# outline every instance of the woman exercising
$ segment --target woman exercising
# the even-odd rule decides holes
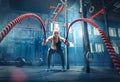
[[[51,43],[51,45],[49,49],[48,50],[48,57],[47,55],[48,59],[47,64],[48,62],[48,67],[47,71],[51,70],[50,69],[50,60],[52,55],[57,52],[61,57],[62,67],[63,72],[65,68],[64,67],[64,55],[63,51],[61,47],[61,42],[63,42],[67,45],[69,46],[70,45],[68,41],[67,41],[62,37],[59,35],[60,33],[58,28],[54,28],[53,33],[53,35],[52,35],[47,38],[45,42],[43,42],[43,46],[44,45],[49,42],[48,41],[52,42]]]

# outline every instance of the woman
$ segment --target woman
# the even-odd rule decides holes
[[[60,36],[60,33],[58,28],[55,28],[53,31],[53,35],[49,36],[46,40],[47,41],[43,42],[43,46],[44,45],[50,41],[51,43],[51,45],[49,49],[48,50],[48,62],[47,60],[48,66],[48,72],[50,69],[50,64],[51,56],[55,53],[57,52],[61,57],[62,66],[62,70],[66,69],[64,67],[64,55],[63,51],[61,47],[61,43],[63,42],[67,45],[69,46],[69,42],[64,39],[64,38]]]

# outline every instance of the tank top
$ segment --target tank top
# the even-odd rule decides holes
[[[58,43],[57,41],[56,46],[57,50],[62,50],[61,46],[61,42],[59,36],[58,39]]]

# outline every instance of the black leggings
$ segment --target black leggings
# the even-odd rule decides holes
[[[64,55],[62,50],[54,50],[50,48],[48,50],[48,62],[47,60],[48,64],[48,68],[50,68],[50,63],[51,57],[56,51],[61,57],[62,66],[64,69]]]

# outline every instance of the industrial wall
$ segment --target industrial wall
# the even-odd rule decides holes
[[[26,61],[34,63],[37,59],[38,61],[41,57],[46,65],[47,57],[47,51],[50,45],[49,42],[46,46],[42,46],[42,42],[44,38],[43,35],[43,30],[41,24],[35,19],[31,17],[25,19],[15,26],[8,34],[0,44],[0,59],[3,60],[9,61],[10,60],[15,60],[15,58],[20,56],[21,57],[25,58]],[[90,65],[95,66],[106,66],[110,67],[113,65],[112,64],[111,60],[104,43],[101,38],[100,34],[98,32],[94,27],[89,24],[87,24],[88,31],[90,44],[91,55],[93,55],[93,59]],[[76,22],[71,28],[69,33],[69,37],[68,39],[71,43],[71,45],[69,47],[69,61],[70,65],[77,66],[84,66],[84,56],[83,51],[84,53],[83,44],[83,37],[82,28],[84,28],[82,24],[84,23],[80,22]],[[119,47],[120,41],[120,23],[117,22],[113,20],[107,20],[106,14],[109,14],[106,12],[103,13],[105,14],[101,14],[93,19],[92,20],[97,23],[100,27],[105,33],[108,37],[109,39],[112,43],[116,52],[118,55],[119,57],[120,49],[120,45]],[[14,19],[22,14],[29,13],[29,11],[12,10],[9,5],[9,3],[4,3],[6,6],[0,5],[0,31],[5,28],[6,25]],[[79,13],[80,9],[80,1],[78,0],[72,1],[74,0],[70,0],[69,2],[68,0],[68,22],[69,24],[74,20],[82,17],[82,14]],[[95,1],[98,3],[89,2],[91,3],[86,3],[87,18],[89,18],[93,15],[100,10],[104,8],[104,4],[103,4],[102,0],[98,1]],[[53,10],[52,9],[50,13],[45,13],[45,14],[37,12],[30,12],[38,15],[45,21],[47,37],[52,34],[51,28],[51,20],[54,15],[53,12]],[[58,23],[61,33],[60,31],[60,36],[65,37],[65,11],[64,9],[58,17],[57,16],[56,22]],[[56,65],[60,65],[61,63],[59,55],[54,55],[53,58],[52,62]],[[89,9],[92,5],[96,8],[94,9],[91,12]],[[65,53],[65,47],[63,43],[62,46],[62,47]],[[99,5],[99,6],[97,5],[101,3],[103,5]]]

